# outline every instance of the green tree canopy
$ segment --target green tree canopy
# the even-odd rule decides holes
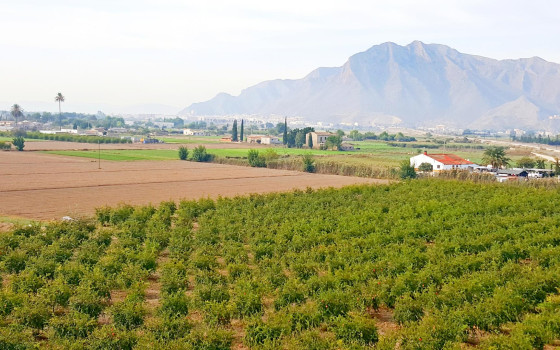
[[[506,148],[499,146],[490,146],[484,151],[483,158],[483,162],[486,164],[491,164],[492,167],[497,168],[503,167],[509,164],[510,160],[506,155]]]
[[[11,108],[11,115],[13,116],[17,127],[17,120],[19,117],[23,117],[23,110],[20,105],[16,104],[14,104]]]
[[[417,175],[413,167],[408,160],[403,160],[400,166],[399,173],[401,179],[413,179],[417,177]]]
[[[418,167],[418,170],[421,171],[425,172],[429,172],[433,171],[433,165],[429,163],[423,162],[425,163],[421,163]]]
[[[534,160],[529,157],[521,157],[517,162],[517,167],[522,168],[534,168],[535,166],[535,160]]]
[[[325,144],[328,149],[335,149],[340,150],[342,145],[342,137],[333,135],[327,138]]]
[[[232,141],[237,143],[238,139],[237,120],[234,120],[232,130]]]

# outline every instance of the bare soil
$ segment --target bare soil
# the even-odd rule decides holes
[[[182,161],[149,161],[119,162],[103,161],[99,170],[97,161],[85,158],[69,157],[31,152],[0,152],[0,216],[15,216],[38,220],[59,219],[64,216],[81,217],[93,215],[96,208],[107,205],[114,206],[124,202],[134,205],[156,204],[167,200],[194,199],[209,197],[246,195],[244,194],[288,191],[295,189],[334,187],[366,183],[388,183],[388,180],[381,180],[331,175],[311,174],[301,172]],[[65,147],[69,143],[57,142]],[[30,145],[41,142],[30,142]]]

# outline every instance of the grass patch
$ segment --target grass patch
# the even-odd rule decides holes
[[[169,160],[178,159],[178,155],[177,150],[101,150],[100,156],[98,150],[85,150],[83,151],[44,151],[43,153],[53,154],[67,156],[81,157],[97,159],[99,157],[103,160],[118,161],[127,161],[150,160]]]
[[[157,138],[162,140],[166,143],[175,144],[198,144],[205,143],[203,144],[214,143],[219,143],[220,137],[214,136],[178,136],[168,137],[162,136]]]
[[[15,216],[0,216],[0,223],[7,223],[15,225],[25,225],[33,223],[35,221],[28,219]]]

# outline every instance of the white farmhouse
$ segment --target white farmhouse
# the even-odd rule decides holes
[[[410,158],[410,165],[414,167],[417,170],[419,166],[423,163],[427,163],[432,165],[433,171],[452,170],[466,170],[470,167],[478,166],[474,163],[453,154],[429,154],[425,151],[424,153]]]
[[[278,137],[272,136],[263,136],[261,139],[261,144],[278,144],[282,143],[279,139]]]
[[[187,129],[183,129],[183,134],[189,136],[205,136],[205,134],[204,130]]]

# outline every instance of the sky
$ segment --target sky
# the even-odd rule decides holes
[[[63,111],[136,113],[140,110],[177,111],[193,103],[208,100],[223,91],[237,96],[244,88],[269,79],[299,79],[318,67],[342,66],[351,55],[388,41],[406,45],[415,40],[448,45],[462,52],[500,59],[538,56],[548,61],[560,62],[560,2],[552,0],[349,0],[343,1],[191,0],[0,0],[0,111],[18,102],[25,110],[59,111],[53,97],[60,91],[65,97]]]

